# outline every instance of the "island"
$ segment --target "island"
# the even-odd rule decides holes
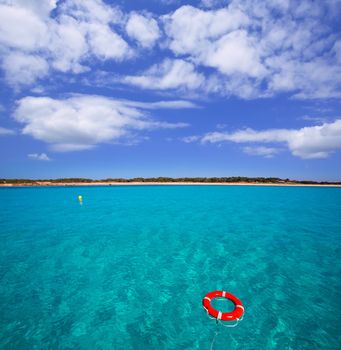
[[[102,186],[125,185],[247,185],[270,186],[341,186],[341,182],[316,181],[283,179],[275,177],[241,177],[181,177],[177,178],[165,177],[159,177],[145,178],[141,177],[129,178],[114,178],[100,179],[78,178],[41,179],[0,179],[0,187],[35,186]]]

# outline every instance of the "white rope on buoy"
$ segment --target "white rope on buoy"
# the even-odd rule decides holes
[[[216,329],[215,334],[213,338],[211,343],[210,350],[213,350],[213,347],[217,336],[219,332],[218,324],[218,320],[217,319],[216,325]]]

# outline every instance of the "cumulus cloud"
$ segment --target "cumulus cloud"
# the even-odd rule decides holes
[[[116,33],[111,31],[109,26],[102,27],[104,26],[99,23],[89,24],[88,30],[90,41],[90,45],[92,49],[96,56],[104,60],[111,59],[122,60],[122,59],[131,57],[133,55],[133,51],[130,49],[128,44]]]
[[[48,39],[46,34],[48,30],[46,23],[28,8],[20,6],[15,3],[7,4],[2,1],[0,3],[0,45],[10,48],[26,50],[31,51],[40,49],[48,44]]]
[[[83,28],[79,26],[78,21],[71,17],[67,16],[63,16],[58,23],[51,23],[51,32],[50,45],[51,63],[53,68],[62,72],[67,72],[80,73],[87,70],[87,68],[81,64],[83,57],[88,53],[88,47]]]
[[[5,57],[2,63],[2,67],[5,72],[5,77],[8,83],[16,88],[19,85],[29,85],[33,83],[36,79],[41,78],[47,75],[49,68],[47,62],[42,58],[38,56],[25,54],[18,52],[12,52]]]
[[[57,49],[53,50],[53,53],[58,53],[62,60],[71,65],[66,70],[72,70],[72,63],[75,62],[78,68],[81,62],[92,56],[97,58],[106,60],[111,59],[119,61],[123,59],[132,57],[133,53],[131,48],[117,31],[119,27],[124,21],[124,17],[120,10],[115,7],[107,5],[102,0],[68,0],[62,4],[60,9],[61,15],[52,23],[56,26],[54,32],[58,33],[55,46],[64,45],[64,47],[61,51]],[[76,73],[83,70],[76,70]],[[63,64],[61,70],[66,65]]]
[[[214,9],[221,1],[202,1],[202,5],[213,9],[201,8],[188,5],[182,6],[173,12],[160,17],[160,22],[165,33],[165,41],[158,46],[171,51],[177,59],[168,57],[160,64],[154,64],[142,74],[125,77],[120,81],[141,87],[159,90],[173,89],[179,82],[172,80],[174,67],[182,62],[191,77],[196,76],[196,83],[187,85],[185,89],[203,93],[212,93],[227,96],[233,95],[246,99],[272,96],[281,93],[290,93],[295,99],[337,98],[341,96],[340,86],[341,74],[339,67],[341,46],[329,27],[321,23],[321,19],[329,10],[327,5],[302,1],[298,6],[288,1],[269,1],[232,0],[222,8]]]
[[[211,52],[209,52],[205,58],[205,65],[217,68],[222,73],[226,75],[237,74],[245,74],[251,77],[258,77],[263,76],[266,70],[265,67],[261,64],[256,41],[249,38],[247,32],[244,30],[236,30],[224,36],[215,43],[211,48]]]
[[[178,55],[189,55],[192,60],[198,64],[215,68],[220,72],[227,75],[232,74],[246,74],[252,76],[258,76],[262,74],[265,69],[260,61],[260,56],[258,50],[258,44],[255,37],[249,35],[246,29],[250,21],[246,13],[237,8],[232,6],[217,10],[210,10],[206,11],[188,5],[180,8],[170,15],[164,16],[165,29],[170,39],[169,46],[174,53]]]
[[[289,1],[251,0],[231,0],[228,5],[220,9],[202,9],[187,5],[181,7],[170,14],[163,16],[164,29],[168,39],[168,46],[174,54],[194,63],[196,68],[214,68],[215,72],[209,74],[209,80],[214,80],[214,85],[209,82],[205,87],[206,92],[212,92],[224,95],[233,95],[243,98],[252,98],[270,96],[283,92],[290,92],[296,99],[337,98],[341,96],[340,88],[341,72],[339,68],[340,46],[328,25],[321,24],[321,18],[327,17],[328,6],[321,3],[301,1],[299,5]],[[204,1],[210,7],[215,1]]]
[[[128,76],[123,79],[123,82],[135,85],[148,89],[157,89],[161,90],[174,89],[183,89],[192,90],[198,88],[204,83],[205,79],[203,75],[195,71],[195,67],[192,63],[178,59],[173,60],[167,59],[160,64],[153,65],[152,67],[140,75],[134,76]]]
[[[160,31],[157,22],[154,18],[150,18],[137,13],[132,13],[129,17],[128,21],[126,25],[126,30],[129,36],[133,38],[143,47],[149,48],[153,46],[156,41],[160,36]]]
[[[317,159],[326,158],[334,151],[341,149],[341,118],[331,123],[325,123],[321,125],[306,127],[299,129],[271,129],[258,131],[251,129],[240,130],[232,133],[224,132],[212,132],[205,135],[200,139],[203,143],[207,142],[212,143],[219,143],[228,141],[238,143],[251,143],[255,144],[274,143],[281,143],[286,145],[293,155],[305,159]]]
[[[28,154],[28,158],[35,160],[44,161],[49,161],[51,160],[46,153],[31,153],[33,154]]]
[[[91,22],[114,23],[120,23],[122,19],[123,15],[121,11],[117,7],[108,5],[102,0],[68,0],[63,2],[62,1],[60,10],[62,14],[68,14],[82,22]]]
[[[70,0],[60,3],[56,16],[51,17],[50,12],[57,7],[57,2],[53,0],[43,2],[36,0],[23,1],[19,0],[0,0],[0,51],[2,58],[2,67],[7,77],[7,81],[12,84],[32,84],[35,80],[45,76],[49,68],[62,72],[81,73],[90,69],[89,63],[92,58],[121,61],[132,57],[134,52],[114,27],[119,28],[125,20],[123,14],[114,7],[107,5],[100,0]],[[23,79],[18,78],[19,74],[15,74],[16,78],[12,79],[9,77],[25,66],[33,69],[31,73],[26,72]],[[16,65],[20,57],[20,68]],[[16,60],[13,60],[13,55],[16,55]]]
[[[169,39],[169,46],[172,51],[177,54],[190,55],[198,61],[205,61],[206,57],[205,49],[210,49],[210,44],[221,38],[226,34],[244,27],[248,22],[248,16],[238,9],[230,10],[226,8],[218,10],[203,10],[187,5],[181,7],[174,12],[163,17],[164,27]]]
[[[58,0],[43,0],[45,1],[37,0],[2,0],[1,2],[5,4],[12,5],[21,6],[19,7],[25,8],[32,11],[34,13],[39,17],[42,18],[47,18],[52,10],[56,8]]]
[[[182,123],[173,123],[154,120],[148,115],[148,110],[159,108],[182,108],[184,101],[163,101],[154,103],[145,103],[133,101],[119,100],[93,95],[75,95],[64,99],[55,99],[47,97],[26,97],[18,101],[14,116],[18,122],[24,124],[23,133],[49,144],[52,150],[64,152],[90,149],[101,143],[124,142],[133,143],[135,138],[143,131],[148,131],[156,129],[164,129],[181,128],[189,125]],[[191,105],[185,105],[187,109]]]
[[[97,75],[98,62],[114,61],[119,64],[131,59],[128,76],[121,76],[115,82],[138,86],[143,89],[164,90],[186,90],[199,94],[218,94],[224,96],[235,96],[245,99],[273,96],[277,94],[286,93],[297,99],[314,99],[341,98],[341,72],[341,41],[328,25],[334,21],[341,8],[327,1],[323,2],[304,0],[298,2],[283,0],[200,0],[197,7],[187,5],[181,6],[174,11],[159,17],[155,14],[140,12],[124,13],[118,6],[99,0],[68,0],[64,1],[50,0],[0,0],[0,48],[1,64],[10,85],[30,84],[55,72],[77,74],[93,70]],[[10,79],[11,73],[17,70],[10,58],[13,53],[17,55],[28,55],[27,62],[40,60],[40,69],[33,68],[31,76],[21,79]],[[158,62],[153,61],[142,73],[136,70],[136,58],[148,49],[150,53],[149,58],[158,58]],[[110,74],[118,72],[112,72],[114,65],[108,65]]]

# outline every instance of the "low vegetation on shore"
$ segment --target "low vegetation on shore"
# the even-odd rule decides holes
[[[273,177],[183,177],[179,178],[163,177],[146,178],[138,177],[136,178],[110,178],[98,180],[83,178],[71,178],[49,179],[44,179],[40,180],[36,179],[0,179],[0,184],[5,185],[18,185],[37,186],[42,185],[65,184],[85,184],[87,183],[92,184],[101,183],[99,184],[112,183],[227,183],[239,183],[262,184],[302,184],[331,185],[341,185],[341,182],[331,182],[303,181],[284,179]]]

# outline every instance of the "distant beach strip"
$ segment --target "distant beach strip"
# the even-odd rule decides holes
[[[84,178],[76,178],[50,179],[46,180],[42,179],[37,180],[31,179],[0,179],[0,187],[35,186],[110,186],[129,185],[133,186],[148,185],[216,185],[239,186],[314,186],[321,187],[319,186],[341,187],[341,182],[328,182],[304,181],[276,178],[265,178],[261,177],[257,178],[238,177],[210,178],[204,178],[200,177],[192,178],[178,178],[161,177],[157,178],[137,178],[125,179],[119,178],[96,180]]]

